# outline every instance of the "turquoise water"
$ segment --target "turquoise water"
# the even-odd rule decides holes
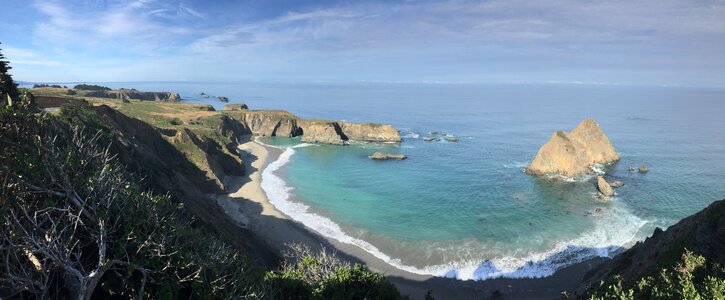
[[[209,103],[221,108],[221,103],[191,96],[202,91],[246,102],[253,109],[286,109],[300,116],[393,124],[405,139],[402,144],[357,143],[349,146],[305,145],[294,139],[273,138],[260,141],[288,149],[263,175],[263,185],[271,201],[289,216],[330,237],[360,246],[397,267],[414,272],[467,279],[483,279],[493,277],[533,277],[550,275],[557,269],[594,256],[606,256],[649,235],[655,227],[666,227],[725,196],[725,120],[725,91],[705,89],[543,85],[391,85],[379,84],[335,85],[211,84],[133,83],[133,87],[143,90],[175,90],[191,101]],[[567,180],[527,176],[522,170],[555,130],[570,130],[588,116],[598,121],[623,159],[604,168],[608,179],[624,181],[613,201],[597,201],[592,177]],[[366,157],[377,151],[404,153],[410,158],[403,161],[372,161]],[[421,141],[433,129],[460,138],[458,143]],[[631,173],[627,167],[648,164],[651,170],[648,174]]]

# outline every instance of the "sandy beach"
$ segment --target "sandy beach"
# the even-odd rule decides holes
[[[323,247],[337,252],[339,256],[351,262],[364,263],[372,270],[386,275],[405,294],[410,295],[412,299],[422,299],[428,290],[432,290],[433,296],[439,299],[480,299],[499,295],[506,299],[561,299],[563,291],[573,291],[581,281],[585,273],[595,267],[605,259],[598,258],[582,262],[558,271],[552,276],[535,279],[492,279],[481,281],[466,281],[416,274],[397,269],[356,246],[329,239],[309,230],[302,224],[290,219],[271,204],[261,186],[262,172],[267,165],[279,157],[284,150],[266,146],[257,142],[250,136],[239,146],[246,166],[246,176],[226,178],[236,192],[220,195],[215,198],[224,211],[243,227],[253,231],[274,249],[280,252],[286,250],[289,243],[301,243],[316,249]]]

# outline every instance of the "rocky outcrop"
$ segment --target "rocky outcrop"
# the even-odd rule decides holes
[[[217,99],[222,102],[229,102],[229,98],[224,96],[218,96]]]
[[[610,197],[614,195],[614,193],[611,187],[607,181],[601,176],[597,176],[597,187],[599,191],[602,195],[606,197]]]
[[[122,89],[120,90],[104,90],[90,91],[84,95],[88,97],[105,98],[110,98],[124,100],[140,100],[153,101],[176,102],[182,101],[179,94],[174,92],[141,92],[134,89]]]
[[[725,236],[725,199],[714,202],[701,211],[684,219],[664,230],[656,228],[653,234],[643,242],[639,242],[629,249],[619,254],[612,259],[593,269],[585,276],[580,290],[598,286],[600,281],[606,281],[611,279],[616,275],[621,276],[623,287],[629,287],[635,284],[639,278],[650,275],[656,276],[662,268],[671,268],[679,260],[686,249],[706,258],[708,264],[717,265],[725,265]]]
[[[286,111],[248,111],[244,110],[240,111],[229,112],[229,116],[244,123],[254,135],[270,137],[272,136],[291,137],[297,136],[302,134],[302,130],[298,125],[299,118]]]
[[[610,183],[609,182],[610,187],[614,188],[618,188],[624,186],[624,183],[621,181],[614,181]]]
[[[228,104],[224,105],[224,110],[230,110],[234,111],[235,110],[247,110],[248,108],[248,106],[244,103],[234,103],[232,104]]]
[[[397,130],[390,125],[370,124],[357,124],[344,122],[321,120],[305,120],[285,111],[269,111],[235,110],[230,106],[235,104],[225,105],[225,114],[241,122],[245,123],[254,135],[261,136],[278,136],[289,137],[302,136],[302,142],[323,143],[338,145],[346,145],[350,140],[372,142],[400,142],[401,138]]]
[[[448,137],[447,136],[446,141],[451,142],[458,142],[459,140],[458,138],[452,137]]]
[[[407,156],[403,154],[395,154],[387,153],[377,152],[372,155],[368,157],[371,159],[376,160],[402,160],[407,158]]]
[[[423,140],[427,142],[435,142],[440,141],[440,138],[430,137],[425,137]]]
[[[336,145],[345,145],[349,139],[342,133],[341,127],[335,122],[305,122],[303,129],[303,134],[301,139],[303,142],[318,143],[324,143]]]
[[[646,173],[650,170],[649,169],[647,165],[641,165],[640,167],[639,165],[638,172],[641,173]]]
[[[553,134],[548,142],[541,147],[533,161],[526,168],[526,172],[533,175],[552,174],[560,174],[569,177],[573,177],[585,175],[591,172],[591,168],[593,164],[606,164],[619,160],[619,156],[607,137],[601,130],[598,124],[593,119],[586,119],[570,132],[558,131]]]
[[[373,142],[401,142],[401,138],[399,133],[395,128],[390,125],[375,124],[371,123],[361,124],[357,124],[345,122],[337,122],[342,132],[349,140]]]

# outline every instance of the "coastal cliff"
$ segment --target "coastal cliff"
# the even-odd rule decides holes
[[[257,136],[269,137],[273,136],[288,137],[298,136],[302,133],[297,123],[300,119],[289,112],[278,110],[261,111],[242,110],[238,111],[230,111],[225,113],[232,118],[245,124],[249,129],[251,133]]]
[[[109,98],[127,100],[138,100],[153,101],[176,102],[182,101],[179,94],[174,92],[142,92],[131,89],[122,89],[120,90],[114,90],[108,91],[104,90],[94,91],[90,91],[84,95],[88,97]]]
[[[338,123],[336,122],[327,122],[305,121],[303,124],[303,134],[301,140],[305,142],[318,143],[324,143],[336,145],[345,145],[349,139],[342,131]]]
[[[235,111],[225,110],[223,113],[240,122],[245,123],[253,135],[268,137],[274,136],[289,137],[301,136],[301,140],[305,142],[344,145],[351,141],[376,142],[401,142],[402,140],[398,131],[391,125],[376,124],[372,123],[359,124],[327,120],[305,119],[300,118],[286,111],[276,110],[233,110]]]
[[[533,161],[526,167],[525,171],[529,174],[535,175],[552,174],[560,174],[569,177],[573,177],[585,175],[591,172],[592,165],[610,163],[620,159],[618,154],[607,137],[602,131],[598,123],[592,119],[586,119],[570,132],[558,131],[553,134],[548,142],[541,147]]]

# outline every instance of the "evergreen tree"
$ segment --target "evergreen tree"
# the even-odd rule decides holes
[[[19,97],[17,86],[14,82],[9,72],[11,68],[2,53],[0,51],[0,96],[2,96],[2,100],[0,103],[6,101],[8,96],[14,100],[17,101]]]

